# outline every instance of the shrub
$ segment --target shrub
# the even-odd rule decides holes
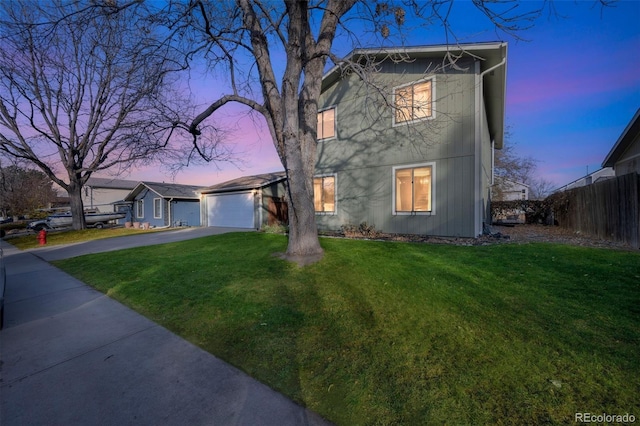
[[[345,237],[354,238],[363,238],[361,237],[370,238],[374,238],[378,236],[379,232],[376,230],[374,225],[370,225],[363,221],[360,225],[345,225],[341,226],[341,231]]]
[[[516,212],[524,212],[525,216],[525,223],[530,224],[538,223],[543,224],[553,224],[552,203],[547,199],[545,200],[523,200],[501,201],[492,201],[491,204],[492,216],[495,217],[507,215]]]
[[[276,224],[278,225],[267,225],[263,226],[261,230],[266,233],[271,234],[284,234],[288,233],[288,228],[286,225],[280,224]]]

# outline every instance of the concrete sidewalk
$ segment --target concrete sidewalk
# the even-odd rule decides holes
[[[5,329],[0,332],[0,424],[4,426],[21,425],[319,425],[329,425],[326,421],[276,392],[117,302],[87,286],[29,252],[21,252],[2,240],[7,270],[7,286],[5,308]],[[55,250],[47,250],[48,256],[54,258]]]

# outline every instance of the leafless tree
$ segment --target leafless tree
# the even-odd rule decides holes
[[[30,213],[39,208],[45,208],[56,196],[52,180],[41,171],[12,164],[8,166],[0,166],[0,210],[3,216],[7,215],[16,216]]]
[[[176,72],[186,68],[184,57],[177,54],[166,34],[160,34],[143,3],[135,1],[118,5],[116,1],[90,2],[74,0],[58,0],[42,2],[6,0],[0,4],[0,151],[7,156],[31,162],[70,194],[74,229],[85,229],[81,189],[93,173],[109,169],[126,168],[141,162],[147,162],[166,150],[170,134],[180,127],[180,113],[190,113],[180,107],[179,101],[182,97],[176,86]]]
[[[492,199],[501,201],[503,198],[503,193],[509,190],[509,185],[508,181],[523,183],[529,186],[530,191],[529,196],[530,199],[543,199],[550,194],[553,188],[553,184],[549,181],[537,175],[538,169],[538,163],[532,156],[522,156],[518,154],[516,143],[505,140],[504,148],[495,151],[494,165],[495,183],[492,188]],[[505,139],[510,139],[510,132],[507,130]]]
[[[502,184],[504,179],[514,182],[524,183],[528,185],[537,166],[535,159],[531,157],[525,157],[518,155],[515,144],[505,142],[504,146],[501,150],[496,150],[494,154],[494,173],[496,177],[496,184],[493,189],[493,195],[499,198],[504,188]]]

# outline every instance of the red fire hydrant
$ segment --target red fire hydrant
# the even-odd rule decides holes
[[[46,245],[47,233],[48,232],[44,229],[43,229],[38,233],[37,238],[38,240],[40,245]]]

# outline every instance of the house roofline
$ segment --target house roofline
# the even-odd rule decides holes
[[[508,45],[506,42],[496,41],[494,42],[485,42],[465,44],[450,44],[428,45],[412,46],[393,48],[386,47],[372,48],[357,48],[347,54],[342,62],[346,62],[352,60],[355,56],[376,55],[384,56],[396,54],[411,54],[415,56],[428,56],[445,52],[469,53],[475,51],[497,50]],[[341,64],[336,64],[324,74],[323,80],[329,77],[340,69]],[[488,60],[480,56],[471,55],[483,61]]]
[[[531,186],[525,183],[517,181],[507,178],[497,175],[495,177],[496,180],[499,179],[520,185],[525,186],[528,188],[531,188]]]
[[[560,187],[556,188],[553,192],[562,191],[566,190],[569,186],[589,177],[592,177],[598,173],[599,173],[606,169],[612,167],[601,167],[601,168],[585,175],[574,180]]]
[[[199,196],[185,196],[165,195],[161,194],[151,187],[149,184],[167,185],[168,184],[153,182],[147,182],[141,181],[135,186],[123,201],[134,201],[136,196],[143,190],[138,190],[139,187],[144,187],[155,194],[164,199],[170,199],[193,200],[199,200]],[[194,188],[194,192],[197,192],[197,186],[187,185],[173,184],[177,185]]]
[[[91,176],[87,181],[84,186],[88,187],[97,188],[111,189],[132,190],[137,185],[138,181],[110,178],[97,177]]]
[[[495,142],[495,148],[502,149],[504,142],[504,136],[506,85],[508,43],[500,41],[465,44],[448,44],[415,46],[394,48],[368,48],[356,49],[351,52],[341,61],[324,74],[322,84],[322,91],[334,84],[342,75],[341,71],[345,63],[369,55],[385,57],[387,56],[404,54],[413,57],[427,57],[440,55],[448,52],[458,55],[466,55],[480,62],[480,73],[483,77],[484,97],[491,140]],[[503,66],[495,68],[487,75],[482,74],[500,64],[504,61]]]
[[[197,190],[201,194],[209,194],[218,193],[231,192],[243,190],[253,190],[263,188],[270,185],[286,180],[288,176],[281,176],[283,177],[276,178],[269,181],[254,185],[240,185],[232,187],[218,188],[214,188],[208,187]],[[225,184],[224,183],[218,184],[220,185]]]
[[[610,151],[605,158],[602,164],[602,167],[613,167],[620,157],[630,145],[636,135],[640,133],[640,107],[636,112],[634,116],[627,125],[622,133]]]

